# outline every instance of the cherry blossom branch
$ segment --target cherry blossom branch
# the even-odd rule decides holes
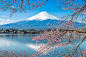
[[[85,36],[76,48],[75,48],[73,52],[68,55],[68,57],[72,55],[69,55],[76,51],[86,38],[86,36]]]

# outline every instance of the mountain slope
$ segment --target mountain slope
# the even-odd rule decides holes
[[[6,24],[6,25],[1,25],[0,28],[3,28],[3,29],[48,29],[48,28],[54,27],[52,25],[57,24],[57,23],[62,21],[62,23],[64,23],[64,21],[61,20],[61,21],[58,21],[58,20],[51,20],[51,19],[47,19],[47,20],[40,21],[40,20],[27,20],[27,21],[21,21],[16,23]],[[75,28],[82,28],[82,27],[85,27],[86,24],[84,24],[84,23],[82,24],[83,23],[75,22],[74,26]],[[46,24],[50,24],[50,26],[48,26]],[[59,26],[61,26],[61,24]],[[53,24],[51,25],[51,24]]]
[[[0,26],[0,28],[9,29],[33,29],[31,28],[36,29],[43,29],[50,28],[50,26],[45,25],[48,24],[52,24],[53,22],[57,22],[56,23],[60,21],[56,20],[46,19],[48,20],[39,21],[41,20],[32,20],[22,21],[14,23],[3,25]]]

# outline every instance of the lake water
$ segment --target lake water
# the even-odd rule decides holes
[[[20,52],[20,50],[23,54],[24,51],[31,54],[34,54],[41,45],[42,44],[45,42],[41,42],[40,44],[32,45],[37,41],[31,41],[32,38],[30,37],[34,37],[40,35],[38,34],[0,34],[0,50],[4,50],[2,51],[6,50]],[[85,47],[86,49],[85,43],[86,45],[86,41],[85,40],[82,44],[84,48]],[[59,48],[60,51],[63,50],[64,46],[63,48]],[[69,46],[71,46],[70,44]],[[47,55],[46,57],[48,57]],[[65,50],[64,49],[64,51],[65,51]]]
[[[35,52],[38,48],[40,46],[34,45],[33,44],[37,41],[31,41],[32,38],[30,37],[34,37],[40,34],[0,34],[0,50],[4,50],[15,51],[20,52],[21,49],[21,52],[25,51],[26,52],[35,53]]]

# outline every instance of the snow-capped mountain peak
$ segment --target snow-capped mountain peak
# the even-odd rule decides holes
[[[41,20],[52,19],[53,20],[54,19],[58,20],[60,19],[50,14],[45,11],[44,11],[42,12],[41,12],[37,14],[36,15],[29,18],[26,20]]]

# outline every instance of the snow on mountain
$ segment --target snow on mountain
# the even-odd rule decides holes
[[[45,20],[49,19],[54,20],[60,20],[60,19],[50,14],[45,11],[44,11],[42,12],[41,12],[37,14],[36,15],[29,18],[26,20]]]

